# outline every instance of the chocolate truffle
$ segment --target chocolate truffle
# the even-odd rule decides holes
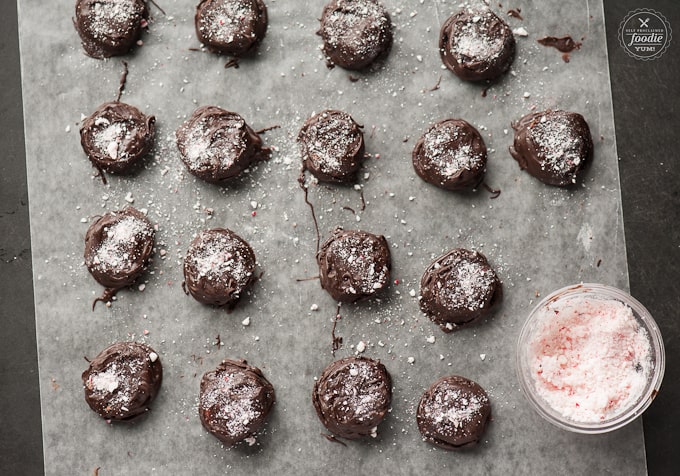
[[[342,302],[353,302],[373,296],[388,285],[390,280],[391,258],[388,244],[384,236],[356,230],[344,230],[337,227],[332,234],[321,246],[317,256],[320,274],[320,285],[336,300]]]
[[[83,121],[80,130],[82,148],[91,162],[98,170],[123,174],[132,172],[141,161],[153,148],[155,133],[155,117],[146,115],[134,106],[117,101],[111,101],[103,104],[93,113]]]
[[[232,310],[242,295],[256,280],[255,274],[256,260],[254,252],[247,242],[231,230],[219,228],[202,231],[191,243],[184,261],[184,267],[185,289],[199,302],[216,306],[225,306],[228,310]]]
[[[484,142],[478,131],[467,122],[461,119],[446,119],[431,126],[420,138],[414,148],[412,155],[413,166],[416,172],[423,180],[446,190],[464,190],[476,188],[483,181],[487,159],[487,150]]]
[[[268,21],[266,5],[260,0],[202,0],[196,8],[195,21],[195,27],[199,41],[211,51],[215,53],[236,56],[241,56],[253,50],[265,35]]]
[[[320,30],[316,33],[323,38],[323,50],[330,66],[335,64],[346,69],[353,70],[364,69],[382,55],[386,55],[390,48],[393,40],[391,18],[382,4],[375,0],[332,0],[324,8],[322,13]]]
[[[74,24],[79,35],[85,52],[90,56],[99,59],[126,54],[141,37],[142,30],[146,27],[149,16],[145,0],[76,0]]]
[[[506,23],[489,9],[465,9],[448,18],[441,27],[439,43],[440,53],[444,65],[460,78],[464,80],[475,81],[495,79],[508,70],[515,56],[515,41],[511,30]]]
[[[82,375],[86,400],[91,409],[107,420],[128,421],[149,411],[149,406],[155,398],[160,388],[162,379],[162,366],[158,354],[150,347],[142,343],[130,342],[118,342],[108,347],[91,360],[88,368]]]
[[[225,360],[214,370],[206,372],[201,379],[198,410],[201,422],[205,429],[227,446],[231,446],[253,435],[262,428],[270,412],[275,401],[275,392],[272,385],[258,368],[248,365],[246,361],[242,360]]]
[[[356,123],[350,115],[344,112],[336,110],[325,110],[307,119],[297,137],[303,162],[303,170],[309,170],[319,181],[334,182],[353,182],[356,178],[356,174],[365,158],[363,133],[360,125]]]
[[[96,281],[107,288],[102,297],[98,298],[93,302],[110,300],[118,289],[132,285],[143,272],[153,251],[155,231],[154,227],[145,215],[133,207],[128,207],[120,211],[108,212],[91,224],[85,235],[85,248],[84,257],[87,268]]]
[[[418,427],[424,441],[448,450],[456,450],[475,446],[481,439],[491,415],[491,408],[489,399],[483,388],[475,382],[461,376],[446,376],[437,380],[425,391],[419,403],[416,416]]]
[[[565,186],[576,183],[577,177],[588,161],[592,158],[593,144],[591,135],[588,125],[583,117],[577,113],[558,110],[549,110],[528,114],[511,125],[515,131],[513,145],[508,149],[521,168],[548,185]]]
[[[195,110],[188,120],[183,123],[176,131],[177,145],[183,162],[190,173],[208,182],[215,183],[221,183],[237,176],[252,164],[260,160],[266,160],[269,155],[269,149],[264,148],[259,136],[245,121],[239,114],[213,106],[203,106]]]
[[[325,427],[335,435],[350,439],[376,435],[377,427],[383,420],[391,404],[391,378],[384,365],[378,361],[362,357],[349,357],[334,362],[324,369],[314,386],[312,400],[318,416]]]
[[[420,283],[420,309],[445,332],[450,332],[471,324],[489,313],[492,308],[502,297],[502,284],[482,253],[461,248],[451,250],[435,259],[425,270]]]

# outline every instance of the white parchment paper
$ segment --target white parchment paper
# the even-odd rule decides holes
[[[142,170],[130,177],[110,176],[106,186],[96,177],[79,144],[78,125],[82,117],[116,96],[122,58],[100,61],[85,56],[72,23],[74,0],[19,0],[24,104],[46,473],[51,474],[172,474],[599,474],[639,474],[646,471],[641,421],[606,436],[580,436],[554,428],[532,411],[520,391],[515,374],[515,344],[519,329],[538,297],[570,283],[588,281],[628,287],[602,5],[600,1],[524,0],[490,6],[514,28],[524,27],[529,36],[517,38],[518,53],[510,73],[481,93],[486,86],[462,82],[442,67],[437,48],[439,26],[460,7],[453,1],[384,0],[395,25],[395,42],[387,60],[364,74],[326,68],[315,33],[324,2],[267,0],[270,22],[266,38],[253,58],[242,60],[239,69],[224,69],[227,58],[199,51],[193,24],[195,0],[161,0],[166,16],[151,4],[152,20],[143,45],[124,57],[130,68],[123,100],[157,117],[157,144]],[[345,110],[364,126],[369,157],[358,181],[367,203],[364,211],[355,187],[313,185],[310,190],[324,236],[337,225],[384,234],[392,248],[394,282],[383,298],[342,307],[337,332],[345,340],[335,359],[354,353],[360,340],[366,344],[365,355],[382,360],[393,376],[394,403],[376,438],[339,445],[326,440],[310,400],[314,379],[331,360],[331,328],[336,305],[315,281],[295,281],[316,275],[314,229],[296,181],[301,164],[294,138],[306,117],[327,107]],[[447,336],[418,311],[417,296],[420,276],[432,258],[454,247],[474,248],[485,253],[503,281],[505,298],[494,314],[478,325]],[[240,113],[253,128],[281,126],[264,134],[264,143],[275,148],[274,156],[224,188],[202,182],[185,172],[174,142],[174,130],[200,105],[215,105]],[[243,358],[261,368],[276,388],[278,402],[257,445],[226,449],[201,427],[196,407],[200,375],[227,358]],[[596,154],[581,186],[567,190],[546,186],[521,171],[506,149],[512,142],[511,122],[529,111],[556,107],[582,113],[591,126]],[[164,383],[150,415],[132,425],[107,424],[85,405],[80,375],[89,358],[119,339],[145,341],[158,352],[164,366]],[[91,301],[103,291],[83,267],[83,237],[94,216],[131,204],[144,210],[158,227],[156,253],[151,267],[138,286],[120,292],[114,306],[91,309]],[[253,245],[263,276],[232,314],[199,304],[181,291],[183,256],[194,233],[218,225],[232,229]],[[420,181],[411,167],[411,149],[428,124],[449,117],[461,117],[479,128],[490,151],[486,183],[502,192],[494,201],[485,190],[462,194],[445,192]],[[479,447],[452,454],[421,442],[414,411],[424,388],[446,373],[466,376],[486,387],[492,402],[493,419]],[[568,34],[584,43],[566,64],[557,50],[536,44],[540,36]],[[508,8],[520,8],[524,20],[508,17]]]

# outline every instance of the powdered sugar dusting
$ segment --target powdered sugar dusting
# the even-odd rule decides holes
[[[93,264],[94,268],[104,272],[113,270],[113,271],[132,267],[138,257],[135,251],[139,242],[144,241],[153,236],[154,231],[150,224],[145,221],[133,216],[126,216],[104,228],[103,234],[100,245],[95,251],[93,259]]]
[[[654,365],[651,359],[651,346],[648,333],[638,324],[630,307],[618,301],[583,298],[571,298],[553,306],[547,305],[543,310],[530,347],[530,362],[537,392],[553,408],[566,417],[578,422],[593,423],[613,418],[636,401],[643,393]]]

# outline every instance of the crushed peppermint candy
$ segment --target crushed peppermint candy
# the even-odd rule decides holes
[[[587,423],[595,423],[615,417],[635,403],[645,390],[654,366],[649,334],[637,321],[630,307],[618,300],[581,297],[571,297],[541,309],[529,349],[530,369],[537,393],[554,409],[570,420]]]
[[[208,279],[210,281],[227,283],[232,279],[236,284],[238,289],[242,289],[250,283],[253,271],[250,265],[250,260],[246,254],[249,250],[240,240],[228,239],[222,234],[204,233],[202,237],[187,255],[185,264],[195,268],[199,277]]]
[[[485,167],[485,155],[479,151],[475,151],[471,140],[463,130],[450,120],[435,125],[424,134],[423,141],[424,155],[428,158],[431,165],[441,177],[452,177],[458,175],[463,170],[473,170]]]
[[[246,149],[247,145],[245,141],[244,132],[246,125],[242,118],[234,118],[224,119],[219,132],[215,132],[214,118],[208,115],[192,125],[184,139],[183,145],[184,149],[183,159],[189,170],[194,171],[214,166],[214,162],[221,164],[221,168],[228,168],[233,164],[234,158],[239,157],[242,151]]]
[[[208,41],[216,43],[231,43],[238,39],[244,37],[243,32],[247,30],[252,32],[251,37],[255,38],[257,16],[251,14],[253,6],[251,2],[239,0],[231,0],[229,1],[213,2],[210,8],[204,10],[199,18],[199,28],[204,38]],[[248,20],[250,24],[243,24]]]
[[[331,243],[328,254],[333,253],[346,264],[345,265],[354,278],[354,285],[348,290],[353,294],[372,295],[389,284],[389,268],[386,264],[376,269],[376,262],[372,257],[382,252],[378,250],[379,242],[361,235],[347,234]]]
[[[342,369],[336,373],[326,376],[326,380],[322,381],[322,385],[327,386],[329,391],[322,392],[320,396],[327,406],[341,412],[343,420],[368,421],[374,421],[380,409],[388,406],[391,396],[390,389],[384,389],[387,383],[384,379],[383,367],[370,360],[359,358],[348,365],[348,370]]]
[[[130,268],[134,265],[140,251],[137,245],[155,234],[153,228],[149,223],[132,216],[126,216],[111,225],[104,228],[104,232],[99,247],[95,250],[92,262],[94,268],[104,272]]]
[[[91,373],[85,383],[88,389],[91,393],[91,398],[105,400],[112,411],[117,413],[120,412],[124,413],[128,411],[127,406],[135,403],[134,398],[139,393],[142,383],[140,375],[143,371],[144,362],[136,359],[126,359],[124,362],[115,360],[107,363],[101,371]]]
[[[341,8],[337,8],[324,18],[322,25],[324,42],[332,48],[340,48],[345,52],[355,58],[376,58],[384,49],[383,38],[391,28],[391,22],[383,6],[379,2],[370,0],[341,1]]]
[[[474,391],[476,384],[471,382],[472,388],[463,383],[444,380],[433,388],[429,398],[423,399],[419,408],[419,415],[424,419],[437,423],[437,432],[443,437],[450,437],[471,434],[471,429],[485,423],[485,415],[488,411],[490,403],[487,394],[482,391]]]
[[[99,118],[95,121],[95,125],[99,125],[106,126],[97,129],[93,137],[93,143],[96,150],[100,153],[109,157],[114,160],[123,160],[129,158],[129,152],[122,144],[130,143],[134,139],[135,131],[134,125],[126,121],[110,123],[106,118]]]
[[[94,2],[90,8],[88,17],[89,31],[92,35],[94,39],[112,41],[118,38],[124,38],[128,35],[130,31],[143,21],[143,10],[135,0],[115,0],[117,1],[98,2]]]
[[[358,145],[361,141],[361,131],[347,114],[332,115],[325,112],[321,114],[321,119],[309,125],[304,132],[304,140],[300,145],[303,156],[307,156],[322,173],[332,175],[343,171],[346,166],[345,162],[349,159],[354,160]]]
[[[451,309],[466,309],[471,311],[475,311],[483,308],[486,303],[485,297],[489,295],[489,290],[494,288],[497,278],[494,272],[490,267],[478,262],[462,259],[455,263],[452,274],[447,281],[437,283],[442,304]],[[448,283],[451,285],[444,285]]]
[[[582,152],[581,148],[582,138],[578,133],[579,129],[568,115],[556,111],[550,115],[545,115],[531,125],[531,137],[542,152],[541,168],[560,175],[573,171],[574,167],[580,165]]]
[[[199,407],[203,409],[211,409],[210,415],[212,420],[219,422],[219,426],[225,426],[230,435],[244,435],[251,432],[251,423],[258,421],[263,416],[263,410],[258,402],[264,389],[253,380],[244,378],[230,371],[222,371],[215,376],[216,384],[208,388],[199,395]]]
[[[503,35],[497,34],[497,28],[495,25],[497,18],[492,11],[488,9],[476,12],[472,22],[461,24],[461,27],[456,29],[454,35],[451,39],[452,50],[458,58],[464,58],[468,61],[475,59],[483,59],[490,62],[500,57],[505,48]]]

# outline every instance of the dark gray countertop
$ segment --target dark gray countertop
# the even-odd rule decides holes
[[[620,164],[624,222],[631,292],[648,308],[659,324],[665,341],[667,361],[663,387],[656,400],[643,417],[649,475],[676,474],[680,465],[680,409],[677,404],[680,393],[680,354],[674,343],[680,336],[680,323],[677,318],[680,300],[680,170],[677,154],[678,145],[677,130],[680,125],[678,93],[678,78],[680,74],[680,38],[673,38],[670,48],[659,60],[645,62],[631,59],[619,45],[616,36],[618,25],[628,12],[637,8],[651,8],[665,14],[675,32],[680,32],[680,3],[674,0],[636,1],[604,1],[617,142]]]
[[[666,376],[660,395],[644,417],[649,474],[671,474],[680,461],[680,453],[676,451],[678,418],[675,402],[680,391],[675,364],[680,357],[672,345],[679,332],[673,316],[680,299],[676,289],[680,270],[674,265],[680,255],[677,223],[680,213],[679,183],[680,171],[671,154],[674,134],[680,122],[674,112],[678,67],[678,40],[674,42],[664,57],[652,62],[637,61],[627,56],[618,45],[616,28],[627,12],[635,8],[656,8],[668,18],[672,26],[680,24],[680,5],[668,0],[655,2],[604,1],[620,166],[631,293],[647,306],[659,323],[667,346]],[[5,344],[0,351],[0,409],[4,423],[0,454],[0,472],[4,474],[40,474],[42,470],[42,449],[31,269],[20,78],[15,4],[4,1],[0,6],[0,59],[4,67],[0,71],[2,90],[0,94],[0,137],[4,157],[0,167],[0,237],[0,280],[0,315],[5,325]]]
[[[23,475],[41,474],[43,469],[41,422],[31,260],[22,103],[16,1],[0,2],[0,68],[0,141],[3,147],[0,168],[0,320],[3,324],[3,343],[0,350],[0,413],[4,426],[0,436],[0,473]]]

